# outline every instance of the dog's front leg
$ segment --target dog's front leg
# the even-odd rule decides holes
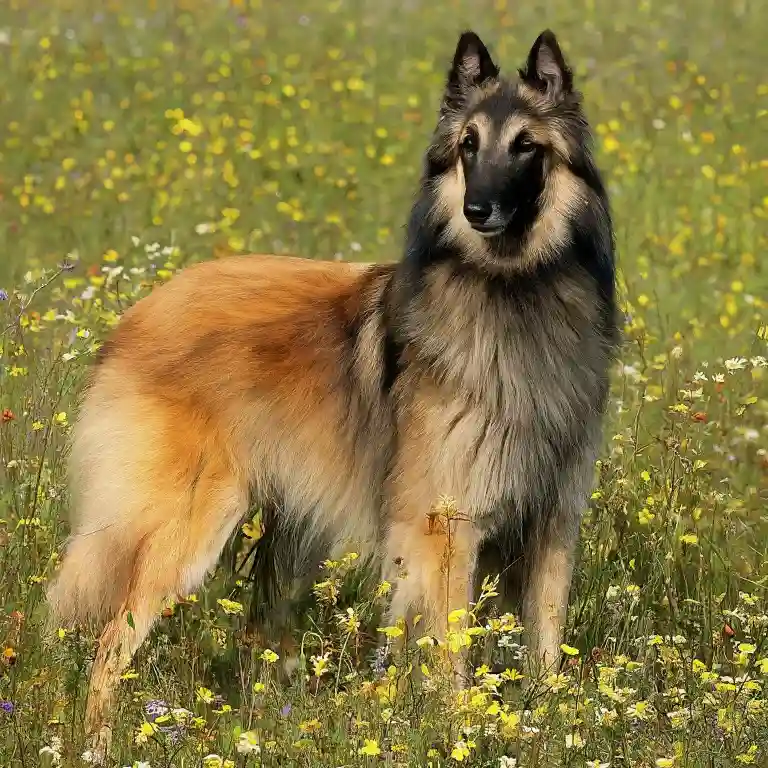
[[[523,621],[528,637],[529,654],[536,672],[556,672],[561,658],[562,635],[567,613],[568,599],[572,577],[574,556],[579,530],[577,521],[555,517],[532,544],[532,550],[527,558],[529,570],[523,603]]]
[[[457,609],[467,609],[472,595],[473,579],[480,537],[475,524],[452,505],[439,502],[439,493],[434,489],[438,486],[422,472],[416,461],[401,469],[397,480],[385,543],[386,566],[394,588],[389,615],[390,624],[405,618],[410,632],[419,637],[429,635],[444,643],[449,630],[459,628],[463,624],[449,625],[449,613]],[[466,651],[462,648],[458,652],[448,653],[456,687],[462,687],[466,680]],[[411,625],[417,613],[423,617],[415,627]]]

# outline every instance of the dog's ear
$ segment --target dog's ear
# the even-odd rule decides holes
[[[466,31],[460,36],[455,53],[453,63],[448,75],[445,98],[446,103],[450,105],[460,103],[467,90],[498,77],[499,69],[493,61],[486,47],[477,34],[471,31]]]
[[[520,77],[526,84],[538,90],[554,101],[557,101],[572,91],[573,83],[573,76],[571,70],[566,63],[554,33],[550,30],[546,30],[539,35],[529,53],[525,67],[519,70]]]

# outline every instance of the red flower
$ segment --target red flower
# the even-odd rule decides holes
[[[15,419],[15,414],[9,409],[7,408],[2,411],[2,422],[9,422]]]

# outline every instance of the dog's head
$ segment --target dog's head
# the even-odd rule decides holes
[[[585,169],[591,167],[588,127],[581,110],[580,95],[573,88],[573,75],[552,32],[546,30],[536,40],[515,79],[504,79],[484,44],[474,32],[466,32],[460,37],[448,78],[434,142],[428,154],[428,173],[436,193],[436,210],[449,216],[451,234],[464,236],[465,244],[498,259],[518,252],[524,261],[537,260],[564,238],[564,218],[574,214],[585,201]]]

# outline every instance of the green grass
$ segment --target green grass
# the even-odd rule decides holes
[[[92,638],[72,632],[46,633],[44,591],[66,532],[65,452],[78,392],[93,350],[124,308],[183,265],[227,251],[275,251],[321,258],[389,260],[399,257],[404,225],[457,34],[469,25],[483,35],[507,72],[520,63],[537,33],[549,25],[557,32],[577,72],[612,193],[626,317],[625,346],[616,372],[598,486],[585,518],[566,641],[576,651],[562,673],[524,692],[517,681],[501,686],[481,669],[475,687],[464,697],[449,693],[427,647],[383,672],[370,668],[365,628],[387,596],[353,590],[346,603],[333,605],[334,583],[355,576],[349,563],[324,572],[304,642],[309,676],[283,688],[235,606],[217,599],[247,602],[247,588],[224,571],[192,601],[172,607],[122,683],[112,764],[279,766],[425,765],[530,766],[768,766],[768,370],[768,271],[764,257],[768,240],[768,8],[761,3],[678,0],[553,0],[547,4],[479,0],[447,2],[250,2],[104,3],[7,1],[0,8],[0,287],[9,294],[0,309],[0,766],[75,765],[85,748],[82,719]],[[145,721],[145,703],[156,698],[192,712],[180,742]],[[465,617],[456,624],[455,642],[492,635],[514,645],[521,638],[510,621],[464,636]],[[428,665],[432,677],[399,694],[395,690],[409,663]],[[311,658],[325,656],[328,666],[318,681]],[[498,686],[505,703],[494,705],[490,693]],[[261,751],[238,752],[251,738]]]

